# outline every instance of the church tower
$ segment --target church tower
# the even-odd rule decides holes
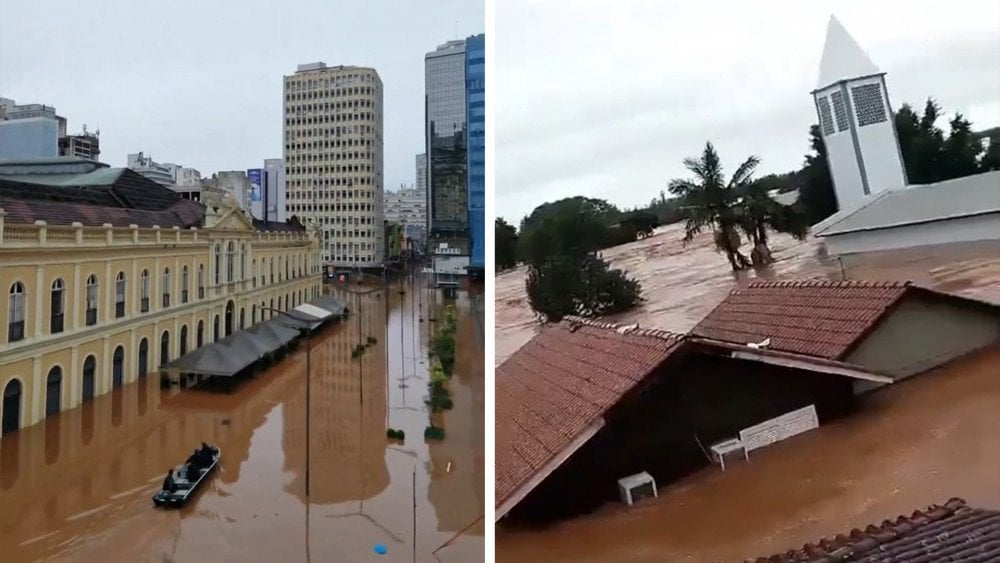
[[[907,182],[885,80],[885,73],[881,72],[836,18],[831,16],[821,61],[817,89],[812,92],[817,110],[821,134],[826,145],[828,162],[840,211],[854,207],[868,196],[889,189],[904,187]]]

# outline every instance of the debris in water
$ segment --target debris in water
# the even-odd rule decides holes
[[[376,544],[374,547],[374,552],[377,554],[381,555],[385,555],[387,552],[387,548],[382,544]]]

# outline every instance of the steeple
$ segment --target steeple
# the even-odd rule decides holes
[[[817,89],[821,89],[839,81],[878,74],[880,71],[867,54],[843,26],[836,17],[831,15],[828,26],[826,38],[820,65]]]

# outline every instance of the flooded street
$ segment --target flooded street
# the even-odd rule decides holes
[[[304,343],[283,361],[243,382],[230,394],[202,389],[161,391],[153,375],[0,439],[0,543],[3,562],[42,561],[347,561],[481,561],[483,557],[484,451],[484,385],[481,296],[462,291],[454,302],[425,287],[423,279],[408,279],[362,295],[334,290],[350,309],[350,316],[316,334],[311,345],[310,490],[306,498],[306,347]],[[435,420],[447,432],[444,441],[426,443],[422,437],[429,418],[423,402],[428,378],[427,341],[447,303],[455,303],[458,312],[455,373],[449,384],[455,407]],[[219,446],[222,452],[221,466],[184,509],[171,511],[154,509],[151,500],[167,469],[182,462],[202,440]],[[353,347],[371,335],[378,341],[358,359],[350,358]],[[386,440],[388,427],[405,430],[405,443]],[[388,548],[384,556],[372,552],[377,543]]]
[[[1000,345],[862,398],[860,412],[751,454],[749,462],[727,463],[725,471],[709,466],[677,482],[659,484],[659,496],[628,509],[619,503],[608,505],[594,513],[537,530],[514,530],[497,526],[497,562],[582,562],[739,561],[782,552],[821,538],[847,532],[960,496],[977,508],[1000,510],[1000,393]]]
[[[782,234],[774,234],[770,245],[777,263],[764,270],[732,273],[723,254],[717,253],[710,233],[702,234],[686,247],[682,243],[683,223],[658,228],[655,235],[643,240],[605,250],[602,255],[615,267],[623,269],[642,284],[645,303],[634,309],[606,320],[633,323],[680,332],[688,331],[725,297],[734,286],[752,281],[813,278],[887,281],[908,280],[947,291],[1000,303],[1000,245],[997,241],[873,253],[846,257],[842,260],[818,257],[816,238],[801,242]],[[496,361],[498,365],[533,336],[538,326],[528,303],[524,283],[524,267],[496,277]]]

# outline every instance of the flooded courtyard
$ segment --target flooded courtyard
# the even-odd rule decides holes
[[[711,235],[703,234],[685,247],[683,243],[683,223],[660,227],[650,238],[602,251],[614,268],[622,269],[641,283],[645,302],[635,309],[607,319],[680,332],[688,331],[725,297],[732,288],[758,280],[778,280],[816,278],[832,280],[910,281],[942,290],[1000,303],[1000,243],[994,241],[927,248],[923,247],[850,256],[840,259],[820,256],[817,238],[798,241],[787,235],[773,234],[771,246],[776,262],[767,269],[732,273],[724,255],[716,252]],[[496,277],[496,361],[498,365],[534,335],[538,326],[525,294],[524,268],[518,268]]]
[[[462,291],[456,300],[446,301],[419,277],[410,277],[362,294],[336,289],[332,292],[346,302],[352,314],[315,335],[311,344],[309,495],[306,491],[306,343],[281,362],[243,382],[230,394],[203,389],[161,390],[152,375],[0,439],[0,543],[3,561],[324,561],[482,561],[484,546],[484,404],[481,296]],[[427,341],[447,303],[454,303],[458,311],[455,373],[449,384],[455,407],[434,420],[447,432],[444,440],[426,442],[422,436],[429,417],[423,402],[428,378]],[[180,464],[202,440],[219,446],[223,454],[220,466],[185,508],[173,511],[155,510],[150,499],[168,468]],[[378,341],[358,359],[350,358],[353,347],[371,336]],[[386,428],[404,429],[406,442],[388,441]],[[386,555],[373,553],[376,543],[386,546]]]

